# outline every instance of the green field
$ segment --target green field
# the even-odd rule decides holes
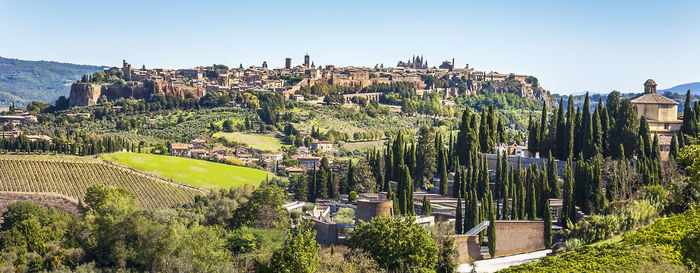
[[[247,145],[252,148],[257,149],[268,151],[275,151],[280,150],[284,146],[279,139],[275,137],[270,135],[254,134],[250,134],[238,132],[233,132],[229,133],[223,132],[217,132],[211,137],[217,138],[223,137],[229,141],[233,141]]]
[[[105,160],[111,161],[137,169],[151,173],[183,183],[199,187],[210,189],[237,187],[246,184],[257,186],[265,179],[269,173],[264,171],[250,168],[229,165],[201,160],[150,154],[126,153],[101,154],[99,157]]]

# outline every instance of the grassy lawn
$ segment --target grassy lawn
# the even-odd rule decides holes
[[[201,160],[150,154],[128,153],[120,152],[122,153],[104,154],[98,156],[105,160],[111,161],[137,169],[148,172],[183,183],[199,187],[210,189],[237,187],[246,184],[257,186],[265,179],[268,173],[264,171],[250,168],[229,165]],[[270,179],[274,176],[270,174]]]
[[[275,137],[270,135],[256,134],[252,134],[237,132],[228,133],[224,132],[217,132],[211,137],[215,138],[224,137],[229,141],[233,141],[245,144],[252,148],[259,149],[267,151],[275,151],[279,150],[284,146],[279,139]]]

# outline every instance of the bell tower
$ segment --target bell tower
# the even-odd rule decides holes
[[[657,85],[653,79],[648,79],[644,84],[644,92],[645,94],[656,93],[656,89]]]

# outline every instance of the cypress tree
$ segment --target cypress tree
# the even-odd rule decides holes
[[[593,156],[585,151],[594,151],[593,145],[594,145],[593,141],[592,126],[592,117],[590,111],[590,104],[588,91],[585,96],[584,103],[582,111],[582,128],[581,133],[582,131],[581,146],[581,151],[584,151],[587,159]]]
[[[487,112],[483,108],[481,115],[480,124],[479,128],[480,152],[484,153],[488,153],[493,147],[493,143],[490,141],[492,140],[491,135],[489,131]]]
[[[462,234],[463,232],[463,227],[462,210],[462,206],[461,195],[460,197],[458,193],[457,202],[455,221],[455,230],[456,234]],[[459,191],[455,191],[458,192],[459,194]]]
[[[442,196],[447,196],[449,183],[448,181],[447,166],[447,160],[445,152],[444,154],[444,149],[443,147],[443,152],[440,153],[441,157],[439,167],[440,182],[439,187],[439,191]]]
[[[573,96],[569,96],[567,108],[567,121],[566,126],[567,128],[565,132],[566,136],[566,149],[562,155],[564,160],[574,156],[575,138],[574,131],[575,133],[576,118],[574,113],[574,109]]]
[[[684,105],[683,118],[683,122],[680,130],[681,132],[691,136],[697,136],[697,125],[696,114],[691,107],[692,102],[691,99],[691,95],[690,90],[687,90],[686,99]]]
[[[428,216],[432,215],[431,204],[426,195],[425,194],[422,203],[422,215],[427,216]]]
[[[487,232],[488,234],[488,243],[489,253],[492,259],[496,256],[496,231],[495,227],[496,223],[495,218],[493,211],[492,210],[489,214],[489,224]]]
[[[527,144],[529,152],[534,156],[538,152],[539,144],[539,135],[538,137],[539,129],[538,124],[534,121],[533,120],[532,115],[529,115],[528,124],[528,140]]]
[[[574,222],[575,212],[575,207],[573,199],[573,186],[574,180],[573,178],[572,161],[571,157],[567,162],[565,169],[564,180],[563,193],[562,200],[563,204],[561,221],[561,225],[566,228],[571,228],[567,226],[568,221]]]
[[[478,187],[479,193],[479,198],[482,198],[488,194],[490,194],[489,180],[488,165],[486,157],[487,156],[483,156],[483,159],[481,164],[480,165],[481,168],[480,173],[480,179]]]
[[[469,152],[469,148],[470,142],[469,135],[471,130],[470,126],[470,114],[468,106],[463,112],[459,126],[457,137],[456,146],[456,152],[462,162],[467,162],[467,157]]]
[[[411,177],[409,168],[408,167],[404,165],[403,168],[403,173],[402,178],[405,182],[404,183],[406,186],[405,190],[406,198],[406,204],[407,214],[409,215],[413,215],[415,214],[415,210],[413,196],[414,189]]]
[[[502,186],[502,182],[503,182],[501,178],[502,174],[501,157],[499,153],[496,153],[497,161],[496,166],[495,179],[495,183],[494,196],[496,200],[500,199],[500,193]]]
[[[516,174],[516,185],[518,193],[517,196],[518,196],[517,213],[518,219],[524,219],[526,210],[525,205],[525,198],[526,200],[525,191],[525,185],[524,181],[525,177],[524,169],[522,169],[520,157],[518,161],[518,166]]]
[[[609,115],[607,107],[601,107],[600,116],[601,127],[602,133],[602,141],[601,150],[605,158],[612,155],[609,152],[610,147],[609,142],[609,133],[611,128]],[[598,105],[602,105],[602,95],[600,100]]]
[[[537,212],[539,217],[544,217],[542,216],[544,208],[544,201],[549,199],[550,190],[549,185],[549,181],[547,171],[548,166],[543,166],[543,170],[540,173],[539,181],[541,189],[536,193],[537,197]]]
[[[544,230],[543,232],[544,236],[545,247],[547,248],[551,248],[552,240],[552,226],[551,228],[552,222],[552,217],[550,209],[550,204],[549,199],[546,199],[545,207],[545,211],[543,212]]]
[[[603,137],[601,121],[600,116],[600,106],[594,112],[592,123],[592,142],[589,148],[590,148],[589,157],[593,157],[601,153],[603,145],[602,137]]]
[[[548,185],[549,190],[548,197],[551,198],[560,198],[561,194],[560,193],[560,188],[558,182],[558,168],[557,164],[556,159],[552,158],[551,152],[548,157],[547,171]]]
[[[563,98],[560,99],[559,105],[557,111],[557,115],[556,133],[554,146],[555,152],[555,156],[560,159],[565,158],[565,154],[568,153],[567,132],[566,122],[564,114],[563,103]]]
[[[308,195],[308,201],[311,202],[315,202],[317,190],[316,191],[317,181],[317,173],[316,164],[314,161],[313,166],[313,172],[311,182],[309,186]]]
[[[538,138],[539,136],[538,151],[539,151],[541,155],[543,155],[549,151],[549,144],[546,139],[547,133],[547,109],[546,104],[547,103],[543,102],[541,114],[540,129],[539,127]]]
[[[387,145],[384,158],[385,160],[385,173],[384,177],[386,185],[387,184],[391,184],[388,182],[392,181],[396,181],[396,180],[393,175],[394,171],[393,169],[394,165],[393,161],[394,155],[393,157],[393,152],[390,146],[391,141],[387,141]]]
[[[459,166],[459,158],[454,158],[455,162],[456,162],[454,170],[455,170],[455,174],[453,183],[452,192],[452,197],[456,198],[460,196],[461,196],[461,192],[462,186],[461,184],[462,180],[460,175]]]
[[[671,158],[676,158],[678,150],[678,146],[676,136],[676,134],[673,134],[670,145],[669,156]]]
[[[347,180],[346,185],[347,183],[347,189],[343,189],[344,191],[348,193],[351,191],[355,190],[354,171],[352,161],[353,160],[349,160],[349,162],[347,174]]]
[[[529,201],[528,203],[527,210],[528,220],[532,220],[536,219],[536,203],[537,197],[536,199],[535,181],[533,181],[529,183],[529,187],[527,191]]]

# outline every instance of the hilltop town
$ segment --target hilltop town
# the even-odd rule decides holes
[[[389,84],[406,83],[413,87],[419,95],[438,92],[453,96],[468,96],[484,90],[490,92],[515,94],[521,97],[547,101],[549,97],[547,92],[533,76],[478,71],[468,65],[463,68],[455,67],[454,61],[443,61],[438,67],[429,67],[423,57],[414,57],[405,62],[401,61],[394,67],[385,67],[380,63],[373,68],[363,67],[337,67],[333,65],[317,66],[307,53],[302,64],[293,65],[292,58],[286,58],[284,67],[270,68],[265,61],[259,66],[231,68],[224,65],[217,65],[187,69],[135,68],[124,59],[122,67],[111,67],[86,77],[71,86],[70,97],[70,106],[86,106],[95,105],[100,98],[111,100],[122,98],[146,98],[152,94],[166,94],[184,98],[188,96],[201,97],[208,93],[221,92],[264,91],[282,94],[287,100],[324,102],[325,96],[314,96],[302,90],[322,85],[338,86],[336,93],[342,94],[344,98],[337,103],[350,103],[353,97],[360,97],[370,100],[378,100],[383,93],[372,87]]]

